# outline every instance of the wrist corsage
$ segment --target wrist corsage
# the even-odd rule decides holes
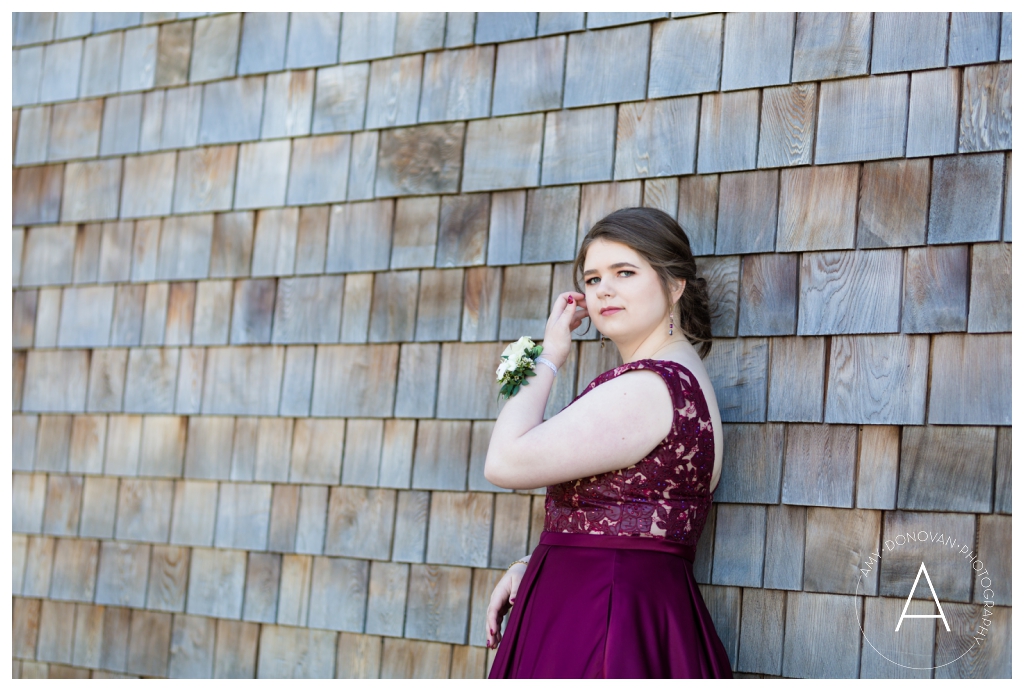
[[[543,347],[535,344],[529,337],[524,336],[514,343],[508,345],[501,355],[502,361],[497,369],[497,382],[503,384],[497,397],[507,399],[516,394],[521,386],[528,384],[527,377],[537,376],[532,366],[538,362],[547,366],[557,375],[557,367],[547,359],[540,357]]]

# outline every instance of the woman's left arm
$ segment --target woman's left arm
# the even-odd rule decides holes
[[[535,377],[505,404],[493,427],[484,468],[485,477],[496,486],[512,489],[531,489],[627,467],[644,457],[667,435],[672,423],[672,401],[664,381],[657,373],[640,371],[627,372],[604,383],[545,422],[542,415],[555,377],[550,369],[541,365]],[[546,329],[542,355],[561,367],[567,359],[571,332],[582,318],[573,313],[580,293],[563,293],[557,299]],[[566,302],[569,296],[576,298],[573,303]]]

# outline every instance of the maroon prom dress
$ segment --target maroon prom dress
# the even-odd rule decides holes
[[[671,431],[646,458],[627,468],[547,487],[544,529],[530,559],[488,677],[493,678],[732,678],[730,663],[696,583],[691,563],[713,499],[710,487],[715,455],[712,426],[705,397],[695,377],[682,365],[673,361],[644,359],[622,365],[598,376],[573,402],[607,380],[634,369],[651,369],[665,379],[675,406]]]

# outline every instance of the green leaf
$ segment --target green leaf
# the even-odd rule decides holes
[[[522,386],[528,385],[529,383],[529,381],[528,380],[524,380],[522,383]]]
[[[532,370],[528,370],[525,374],[526,377],[536,376],[536,372],[535,371],[531,369]]]

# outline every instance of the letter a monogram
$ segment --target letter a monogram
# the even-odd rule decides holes
[[[907,599],[900,618],[894,631],[899,631],[904,618],[941,618],[948,633],[950,628],[943,612],[942,608],[931,581],[923,560]],[[922,573],[924,574],[931,592],[939,614],[906,614]]]

